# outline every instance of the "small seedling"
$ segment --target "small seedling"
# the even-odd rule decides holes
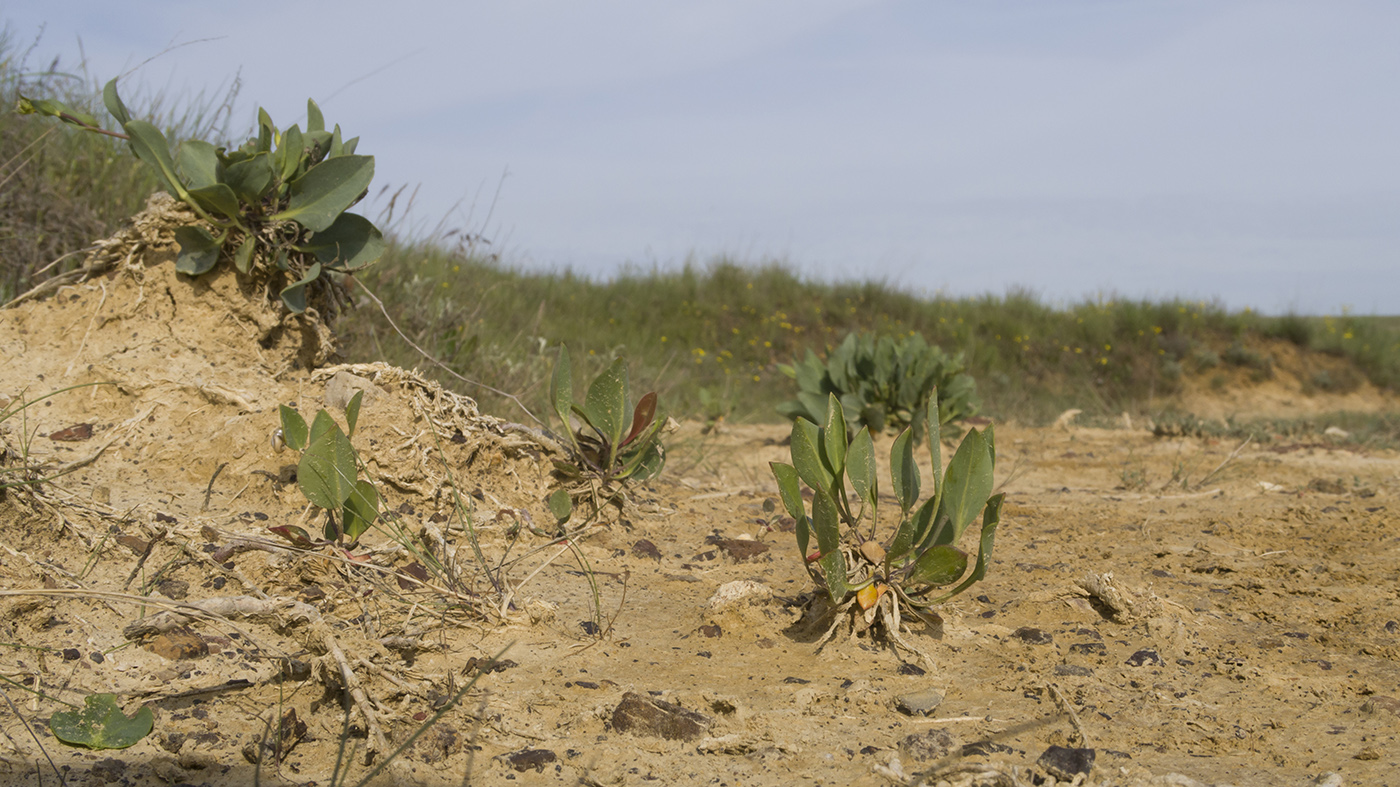
[[[919,333],[897,340],[885,335],[877,340],[874,335],[850,333],[823,363],[810,349],[804,360],[778,368],[798,383],[797,398],[778,405],[779,413],[793,420],[804,418],[816,424],[824,418],[828,396],[834,394],[843,406],[845,423],[852,429],[863,425],[876,435],[888,428],[901,429],[912,426],[916,445],[925,438],[925,406],[934,390],[940,391],[937,424],[941,431],[954,422],[976,414],[979,408],[974,379],[965,373],[962,355],[948,356],[937,346],[929,345]]]
[[[283,446],[302,452],[297,472],[298,485],[307,501],[328,512],[328,521],[324,528],[324,541],[314,539],[303,529],[294,525],[283,525],[269,529],[301,548],[308,548],[324,542],[354,542],[377,520],[379,500],[375,486],[366,479],[358,479],[360,462],[350,440],[356,428],[363,392],[353,395],[345,410],[347,428],[343,431],[326,409],[320,409],[309,428],[297,410],[283,405],[279,407],[281,426],[273,435],[273,447],[279,450]]]
[[[797,543],[805,565],[837,615],[818,645],[824,644],[850,614],[854,631],[863,631],[879,623],[890,643],[918,654],[932,666],[932,658],[901,638],[901,611],[919,616],[968,589],[986,576],[1004,495],[992,495],[995,452],[993,428],[968,431],[944,473],[939,439],[927,440],[934,472],[933,496],[918,505],[921,477],[913,455],[912,429],[904,429],[891,446],[890,478],[900,510],[897,527],[887,541],[877,540],[880,521],[877,467],[869,427],[864,427],[849,441],[842,405],[835,394],[829,394],[824,427],[802,418],[794,422],[791,437],[792,464],[771,463],[784,507],[796,521]],[[968,571],[969,556],[956,545],[980,511],[983,517],[976,564]],[[938,393],[933,390],[924,409],[928,434],[937,435]],[[811,514],[807,514],[799,482],[812,489]],[[817,543],[817,551],[807,554],[813,534]],[[936,592],[957,582],[950,591]]]
[[[68,745],[93,749],[122,749],[132,746],[150,733],[154,725],[154,715],[150,708],[142,706],[133,717],[126,716],[117,704],[115,695],[107,693],[89,695],[85,700],[85,706],[82,710],[54,712],[48,725],[56,738]]]
[[[548,498],[550,510],[562,525],[572,513],[574,500],[586,497],[592,501],[595,513],[606,503],[621,505],[625,498],[622,489],[628,482],[649,480],[659,474],[666,460],[660,434],[666,419],[658,410],[658,398],[656,392],[648,392],[632,407],[630,401],[625,360],[619,358],[593,380],[582,403],[574,402],[570,360],[567,346],[561,345],[550,386],[550,400],[568,438],[569,458],[554,461],[556,473],[564,484]],[[578,429],[573,428],[574,418],[580,423]]]
[[[88,131],[126,140],[135,156],[148,165],[170,194],[188,206],[201,221],[175,230],[180,249],[175,268],[194,277],[209,272],[222,258],[231,259],[240,275],[256,270],[277,283],[284,306],[293,313],[302,313],[308,306],[308,292],[323,294],[322,302],[334,302],[334,292],[324,272],[350,273],[377,261],[386,247],[382,234],[368,219],[346,211],[363,197],[374,174],[374,157],[355,155],[358,138],[343,140],[339,125],[329,132],[318,104],[308,99],[306,131],[295,125],[279,131],[265,110],[258,110],[258,135],[233,151],[199,140],[186,140],[173,151],[163,133],[148,121],[132,118],[112,79],[104,88],[104,105],[122,129],[122,133],[102,129],[95,118],[51,99],[19,97],[17,112],[50,116]]]

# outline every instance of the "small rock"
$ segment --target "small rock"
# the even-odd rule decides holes
[[[899,665],[897,670],[898,674],[912,676],[922,676],[926,674],[926,670],[913,663],[904,662]]]
[[[1334,480],[1315,478],[1308,483],[1307,488],[1308,490],[1321,493],[1338,495],[1345,494],[1346,488],[1340,479]]]
[[[691,741],[701,737],[713,723],[712,719],[704,715],[661,700],[653,699],[628,691],[612,713],[611,722],[612,728],[618,731],[664,738],[662,739]]]
[[[186,629],[178,629],[155,636],[146,646],[148,650],[169,660],[185,660],[201,658],[208,655],[209,651],[208,644],[198,635]]]
[[[646,539],[640,539],[633,544],[631,552],[633,556],[641,558],[653,559],[659,562],[662,557],[658,547],[651,541]]]
[[[188,596],[189,584],[186,580],[171,579],[167,579],[160,582],[156,585],[157,592],[173,600],[183,600]]]
[[[896,706],[899,711],[910,716],[929,716],[940,706],[944,699],[944,694],[931,688],[902,695],[896,699]]]
[[[1049,644],[1054,640],[1050,633],[1038,628],[1030,627],[1020,627],[1013,632],[1012,636],[1022,640],[1030,644],[1036,644],[1038,645]]]
[[[945,757],[958,748],[952,735],[945,730],[933,729],[922,733],[911,735],[903,739],[899,745],[900,751],[907,757],[915,761],[924,762]]]
[[[370,404],[378,398],[385,395],[385,391],[367,378],[357,376],[343,370],[336,373],[326,384],[325,402],[326,408],[344,409],[357,392],[364,391],[364,395],[362,399],[362,407]]]
[[[1037,765],[1059,780],[1072,781],[1077,774],[1089,774],[1094,764],[1095,750],[1091,748],[1071,748],[1051,745],[1037,760]]]
[[[728,608],[767,602],[772,599],[773,595],[771,588],[764,584],[750,580],[738,580],[721,585],[706,603],[706,608],[711,611],[720,611]]]
[[[743,562],[754,558],[768,551],[770,547],[767,543],[748,539],[734,539],[713,535],[706,538],[706,543],[716,546],[720,551],[724,552],[737,562]]]
[[[1378,747],[1372,746],[1364,748],[1354,756],[1355,759],[1364,761],[1379,760],[1383,755],[1383,750]]]
[[[699,630],[702,635],[707,638],[718,638],[723,636],[722,628],[717,624],[708,624],[706,625],[702,625]]]
[[[525,749],[505,755],[506,762],[517,772],[523,772],[532,769],[538,772],[543,772],[545,765],[556,762],[557,756],[553,751],[545,749]]]
[[[99,759],[92,765],[91,774],[96,783],[109,783],[122,780],[128,767],[124,761],[110,757]]]
[[[1093,672],[1090,668],[1078,665],[1064,664],[1060,664],[1055,667],[1054,671],[1056,675],[1063,676],[1088,677],[1092,676]]]
[[[1126,664],[1133,666],[1142,666],[1145,664],[1155,666],[1159,666],[1163,664],[1161,657],[1155,650],[1147,649],[1143,649],[1135,652],[1127,659]]]

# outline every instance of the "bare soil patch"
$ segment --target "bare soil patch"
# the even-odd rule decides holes
[[[816,653],[821,627],[799,619],[799,597],[811,590],[790,533],[765,529],[762,502],[776,493],[766,462],[786,458],[785,426],[731,427],[709,435],[692,423],[673,436],[663,480],[635,491],[633,505],[580,533],[577,555],[546,535],[549,446],[414,374],[382,365],[312,369],[324,337],[315,323],[267,312],[225,272],[193,282],[176,274],[159,236],[111,274],[0,313],[0,396],[17,401],[86,382],[5,422],[4,450],[71,473],[36,490],[10,489],[0,501],[0,672],[9,705],[0,714],[0,783],[57,783],[47,756],[71,784],[328,784],[342,749],[354,784],[371,749],[380,762],[474,677],[474,687],[380,776],[376,784],[875,784],[946,780],[951,784],[1050,784],[1089,764],[1088,784],[1293,783],[1395,784],[1400,748],[1400,531],[1400,455],[1317,442],[1260,446],[1155,437],[1143,429],[1030,429],[998,424],[998,481],[1008,496],[989,579],[944,609],[941,627],[911,629],[939,669],[903,662],[883,643],[839,638]],[[354,440],[393,517],[420,553],[373,531],[356,550],[293,550],[267,528],[304,522],[305,501],[288,475],[295,461],[270,445],[278,403],[314,413],[339,371],[374,384]],[[156,711],[155,732],[128,750],[91,752],[61,746],[45,728],[51,714],[106,690]],[[426,586],[412,567],[429,553],[455,570],[458,584]],[[492,577],[479,570],[455,506],[457,492],[468,509]],[[492,580],[515,590],[503,605]]]

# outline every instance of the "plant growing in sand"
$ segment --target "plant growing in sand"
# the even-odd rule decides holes
[[[913,426],[915,444],[923,440],[926,427],[925,408],[935,390],[942,394],[938,401],[936,426],[941,427],[976,414],[980,406],[974,380],[964,372],[963,355],[949,356],[916,333],[896,340],[889,336],[849,333],[823,363],[809,348],[805,359],[778,368],[798,383],[798,397],[778,405],[779,413],[793,420],[804,418],[813,423],[822,421],[826,412],[828,395],[836,396],[844,411],[844,421],[851,429],[862,425],[876,435],[888,428],[902,429]]]
[[[302,313],[310,303],[337,304],[337,296],[325,272],[349,273],[375,262],[386,247],[381,232],[368,219],[346,211],[363,197],[374,174],[374,157],[355,154],[358,138],[343,140],[339,125],[328,131],[317,103],[308,99],[306,131],[295,125],[279,131],[265,110],[259,109],[258,135],[232,151],[200,140],[186,140],[173,152],[163,133],[148,121],[133,118],[117,93],[115,78],[104,89],[104,103],[123,133],[102,129],[95,118],[51,99],[19,98],[17,112],[50,116],[80,128],[126,140],[136,156],[153,170],[170,194],[188,206],[200,220],[175,232],[180,248],[176,266],[179,272],[200,277],[223,259],[231,259],[240,274],[258,273],[260,281],[276,282],[282,302],[290,312]]]
[[[957,449],[946,471],[942,472],[940,440],[927,440],[933,469],[933,495],[919,504],[921,477],[913,455],[912,429],[906,429],[892,442],[889,473],[899,511],[898,524],[886,541],[877,540],[880,523],[877,466],[869,427],[863,427],[849,440],[843,407],[834,392],[828,396],[824,427],[799,417],[794,423],[791,436],[792,464],[771,462],[784,508],[796,521],[796,537],[805,565],[836,613],[836,619],[818,644],[824,644],[848,616],[858,633],[878,623],[891,643],[918,654],[931,664],[928,654],[904,641],[900,633],[902,611],[918,616],[964,591],[986,576],[1004,495],[992,495],[995,454],[994,429],[970,430]],[[956,545],[980,511],[982,520],[978,551],[974,566],[968,572],[969,556]],[[924,406],[927,432],[936,435],[939,403],[936,389]],[[799,482],[812,489],[811,514],[807,514]],[[808,555],[809,542],[815,533],[817,550]]]
[[[345,410],[347,428],[343,431],[326,409],[319,410],[309,428],[298,411],[285,405],[279,406],[281,427],[273,433],[273,447],[279,451],[284,447],[303,452],[296,472],[298,485],[307,501],[328,513],[328,518],[323,530],[325,540],[319,542],[297,525],[276,526],[269,529],[299,547],[308,548],[318,543],[347,541],[353,544],[378,518],[379,495],[370,480],[358,478],[360,461],[349,439],[355,430],[363,394],[362,390],[352,397]]]
[[[658,397],[654,391],[645,393],[633,408],[630,399],[625,359],[619,358],[593,380],[582,403],[574,401],[570,359],[567,347],[562,344],[550,384],[550,401],[567,437],[567,459],[554,461],[555,470],[563,485],[549,497],[549,508],[562,525],[570,517],[575,499],[589,499],[595,513],[606,503],[621,504],[625,498],[623,488],[628,482],[649,480],[659,474],[666,460],[660,434],[667,418],[658,412]],[[577,430],[572,426],[576,418],[579,424]]]

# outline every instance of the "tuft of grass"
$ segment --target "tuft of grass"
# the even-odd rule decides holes
[[[48,277],[80,266],[84,248],[109,235],[138,210],[159,186],[153,174],[118,139],[87,133],[36,115],[26,116],[12,112],[19,94],[56,98],[79,110],[106,120],[100,85],[81,63],[67,70],[58,59],[37,71],[28,62],[39,40],[26,45],[9,25],[0,30],[0,303],[5,303]],[[174,100],[161,95],[134,93],[127,103],[143,117],[154,118],[170,139],[226,139],[230,113],[238,88],[235,82],[222,95],[205,94]]]

